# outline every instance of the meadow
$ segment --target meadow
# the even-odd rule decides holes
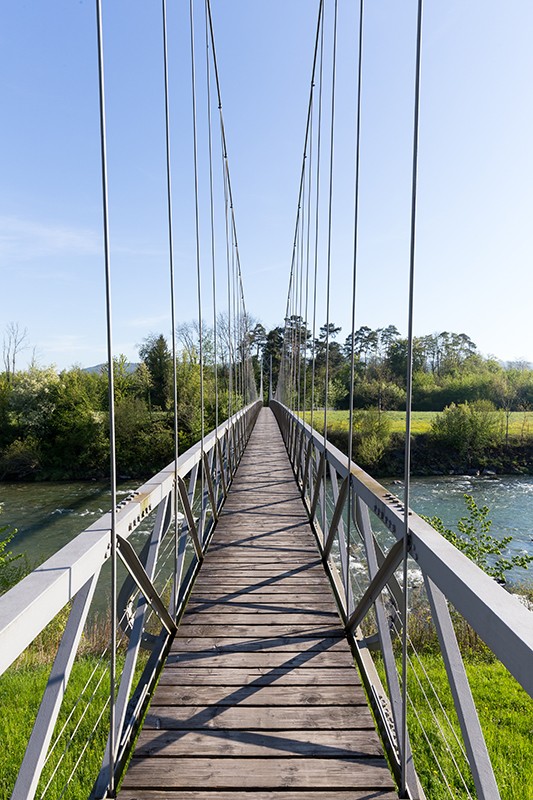
[[[533,411],[517,411],[509,413],[509,436],[515,439],[526,438],[533,435]],[[429,433],[434,419],[441,416],[443,412],[425,411],[413,411],[411,415],[411,429],[413,435]],[[328,429],[347,432],[349,427],[349,412],[345,410],[328,410],[327,415],[327,421]],[[387,422],[389,432],[404,434],[406,411],[385,411],[381,414]],[[313,425],[318,431],[323,431],[324,409],[318,409],[313,412]],[[503,432],[506,426],[505,411],[493,412],[498,415]],[[311,422],[311,412],[307,411],[305,417],[307,422]],[[360,411],[355,411],[356,416],[364,415],[370,412]]]

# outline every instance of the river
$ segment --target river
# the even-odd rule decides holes
[[[0,484],[0,502],[3,508],[0,517],[0,527],[4,525],[17,528],[18,532],[8,548],[14,553],[24,553],[32,566],[38,565],[108,510],[110,502],[109,486],[96,482],[77,482],[73,483],[32,483]],[[493,523],[491,533],[499,537],[513,535],[509,553],[527,552],[533,554],[533,476],[510,476],[482,477],[451,476],[447,477],[412,478],[411,507],[419,513],[430,516],[437,515],[451,528],[465,512],[463,497],[465,493],[472,494],[478,505],[488,505]],[[511,579],[533,587],[533,566],[528,570],[513,570]],[[401,498],[403,494],[403,486],[398,481],[383,481],[385,487]],[[137,483],[129,482],[118,486],[119,500],[137,487]]]

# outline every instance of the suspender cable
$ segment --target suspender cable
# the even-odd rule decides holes
[[[169,264],[171,317],[173,373],[174,455],[174,483],[173,492],[174,514],[174,570],[172,611],[175,612],[177,606],[178,596],[179,577],[177,573],[178,557],[178,469],[179,447],[178,422],[177,373],[175,292],[172,198],[171,167],[169,97],[168,74],[167,14],[166,9],[166,0],[162,0],[162,25],[164,82],[166,166]]]
[[[418,0],[416,54],[414,108],[412,164],[411,210],[408,321],[408,346],[406,416],[405,463],[404,486],[404,541],[403,564],[403,584],[404,594],[402,642],[402,719],[401,742],[401,778],[400,797],[407,797],[407,641],[408,615],[408,555],[410,548],[409,519],[411,447],[411,418],[412,396],[414,296],[416,228],[418,161],[420,89],[423,0]]]
[[[206,89],[207,111],[208,135],[209,170],[210,202],[211,244],[212,276],[213,318],[214,375],[215,397],[215,428],[218,428],[219,422],[218,368],[217,337],[216,269],[215,246],[214,192],[213,187],[213,159],[211,105],[211,89],[209,47],[209,29],[208,4],[206,0],[205,5],[205,38],[206,60]]]
[[[313,301],[312,344],[312,368],[311,391],[311,404],[310,427],[314,427],[315,388],[316,376],[316,323],[317,301],[318,257],[319,233],[320,205],[320,182],[321,148],[322,106],[323,74],[324,25],[321,25],[320,52],[319,87],[318,100],[317,143],[316,181],[315,218],[314,263]]]
[[[313,148],[313,106],[311,109],[311,127],[309,141],[308,176],[307,209],[306,251],[305,262],[306,262],[305,283],[305,303],[304,354],[303,394],[304,422],[307,404],[307,354],[309,299],[309,277],[310,255],[311,204],[312,190],[312,170]]]
[[[324,432],[323,439],[325,450],[327,443],[327,416],[329,373],[329,340],[330,306],[331,266],[332,222],[333,186],[334,142],[336,70],[337,30],[338,8],[338,0],[335,0],[334,7],[333,36],[332,75],[331,104],[330,133],[330,152],[329,175],[328,204],[327,264],[326,305],[325,363],[324,412]],[[323,514],[323,530],[325,535],[327,528],[326,521],[326,503],[324,503]],[[324,458],[324,486],[326,481],[327,462]]]
[[[197,137],[196,90],[195,63],[194,32],[193,0],[189,0],[190,44],[191,66],[192,112],[193,134],[193,151],[194,173],[195,207],[196,268],[197,280],[197,296],[199,331],[200,393],[201,437],[201,453],[203,459],[204,447],[205,421],[204,416],[204,370],[202,302],[200,246],[199,201],[199,185],[198,170]],[[204,527],[203,508],[203,500],[202,503],[202,513],[201,526],[202,532]],[[204,476],[202,469],[202,499],[204,494],[203,480]]]
[[[355,148],[355,184],[353,265],[352,288],[351,344],[350,351],[350,387],[349,410],[348,461],[348,474],[350,475],[348,484],[347,519],[347,539],[349,552],[350,538],[352,495],[351,464],[353,456],[353,430],[355,369],[354,365],[355,347],[354,343],[356,320],[356,295],[358,256],[359,197],[360,169],[360,143],[362,96],[363,31],[364,0],[360,0],[359,17],[357,91],[356,137]],[[350,596],[347,590],[346,597]],[[348,578],[349,568],[346,572]],[[351,609],[347,609],[349,615]]]
[[[115,761],[116,747],[115,714],[116,692],[115,688],[116,676],[116,653],[117,631],[116,609],[117,605],[117,545],[116,522],[117,491],[116,486],[116,449],[112,327],[111,288],[110,250],[109,237],[108,186],[106,136],[105,93],[103,39],[101,0],[96,0],[98,58],[99,88],[100,138],[101,150],[102,200],[105,271],[106,314],[107,344],[109,420],[110,458],[111,510],[111,600],[110,693],[109,777],[109,797],[115,797]]]

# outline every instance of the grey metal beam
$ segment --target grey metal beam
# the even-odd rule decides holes
[[[388,581],[391,575],[397,568],[402,559],[403,549],[403,542],[400,540],[394,544],[388,553],[384,563],[375,575],[353,613],[349,618],[346,626],[348,630],[353,631],[361,622],[368,612]]]
[[[329,558],[335,535],[339,526],[342,522],[342,515],[344,510],[348,488],[348,479],[345,478],[338,493],[338,497],[335,498],[336,493],[334,489],[334,500],[336,502],[333,515],[329,527],[323,549],[323,559],[326,560]],[[331,473],[332,485],[334,481],[336,486],[336,474],[334,473]],[[335,479],[333,479],[333,474],[335,474]]]
[[[155,612],[159,617],[163,625],[170,634],[174,633],[177,629],[176,623],[171,616],[152,583],[135,551],[132,546],[127,540],[117,537],[118,551],[122,560],[143,594]]]
[[[432,615],[435,623],[450,687],[476,789],[478,800],[499,800],[500,795],[474,702],[445,597],[431,579],[425,576],[424,580]]]
[[[57,720],[87,616],[99,576],[97,571],[80,590],[75,597],[41,703],[11,798],[15,800],[33,800],[35,795],[55,726]]]

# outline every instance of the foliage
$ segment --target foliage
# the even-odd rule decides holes
[[[445,409],[443,413],[435,418],[432,423],[431,432],[435,439],[456,452],[461,458],[465,458],[470,462],[475,458],[479,457],[487,447],[497,442],[501,431],[498,421],[498,416],[493,405],[488,401],[477,401],[471,404],[467,402],[457,405],[453,403]]]
[[[468,514],[460,518],[457,524],[458,532],[446,527],[441,519],[436,516],[426,519],[437,531],[478,565],[481,569],[501,583],[505,583],[506,572],[516,567],[521,567],[527,569],[528,564],[533,561],[533,555],[519,554],[509,557],[503,555],[514,537],[508,536],[498,539],[489,533],[493,522],[488,518],[489,510],[487,506],[478,507],[473,497],[465,493],[464,498]]]
[[[14,555],[7,548],[17,532],[17,529],[10,529],[9,526],[0,526],[0,594],[7,590],[13,583],[12,577],[12,573],[9,569],[13,563],[20,559],[22,554]],[[0,513],[3,507],[0,504]]]
[[[162,334],[158,335],[150,334],[143,342],[139,350],[139,354],[150,375],[150,383],[148,390],[150,401],[153,407],[157,407],[163,410],[170,408],[172,393],[171,389],[172,383],[172,356],[165,338]]]

